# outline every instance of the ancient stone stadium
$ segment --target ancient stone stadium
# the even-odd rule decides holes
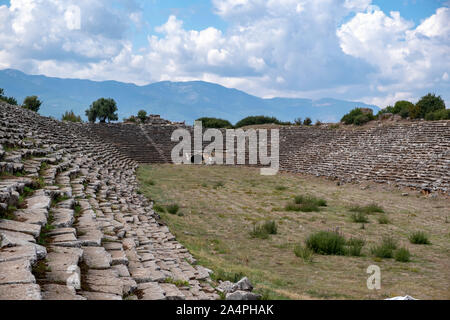
[[[143,164],[171,164],[171,151],[176,143],[171,140],[171,134],[179,126],[164,122],[148,124],[92,124],[63,122],[42,116],[23,108],[0,102],[0,300],[110,300],[133,299],[145,300],[242,299],[261,298],[261,294],[251,293],[253,288],[244,274],[230,282],[213,280],[215,271],[198,263],[185,246],[180,243],[154,209],[154,203],[141,192],[135,171]],[[367,183],[395,188],[422,196],[436,197],[447,204],[450,193],[450,121],[415,121],[349,129],[339,129],[328,127],[281,127],[280,132],[280,169],[283,173],[325,178],[334,184],[363,185]],[[428,274],[430,270],[439,269],[448,257],[445,253],[431,269],[422,265],[416,267]],[[445,291],[445,275],[434,282],[438,295]],[[433,215],[434,219],[444,219],[448,214],[446,206],[440,208],[441,216]],[[301,292],[296,296],[277,289],[278,293],[295,299],[304,297]],[[333,298],[311,290],[309,297]],[[442,220],[439,235],[449,232]],[[436,240],[448,251],[443,235]],[[323,228],[328,229],[341,225],[330,223]],[[242,260],[249,265],[251,256]],[[280,288],[290,284],[281,282]],[[364,223],[361,228],[371,228]]]

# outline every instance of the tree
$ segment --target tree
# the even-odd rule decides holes
[[[4,89],[0,88],[0,101],[3,101],[9,104],[13,105],[17,105],[17,100],[15,98],[11,97],[4,96]]]
[[[416,104],[419,114],[415,117],[425,118],[426,114],[441,110],[446,108],[445,103],[441,97],[434,94],[428,93],[428,94],[422,97]]]
[[[300,126],[302,123],[302,119],[303,118],[299,117],[295,119],[294,120],[295,125],[296,125]]]
[[[72,111],[66,111],[63,115],[62,117],[62,121],[77,122],[82,122],[82,120],[80,116],[75,115],[73,111],[71,110]]]
[[[109,122],[118,120],[118,116],[115,112],[118,110],[116,102],[112,98],[107,99],[101,98],[91,104],[90,108],[86,110],[86,114],[87,115],[89,122],[95,123],[98,118],[101,123],[105,123],[107,119]]]
[[[38,97],[34,95],[35,96],[30,96],[26,97],[24,101],[22,106],[25,108],[35,112],[38,112],[42,103],[38,98]]]
[[[137,115],[139,119],[143,122],[145,122],[145,121],[147,117],[147,112],[144,110],[140,110]]]
[[[202,122],[202,126],[206,128],[225,128],[229,129],[233,128],[232,124],[227,120],[217,118],[213,118],[203,117],[196,120]]]
[[[307,117],[303,122],[303,125],[308,126],[309,126],[313,123],[312,122],[311,118]]]
[[[343,122],[348,125],[350,124],[361,125],[375,119],[373,118],[375,118],[373,114],[371,109],[366,109],[356,108],[352,110],[341,119],[341,122]]]
[[[250,116],[243,119],[236,123],[235,128],[240,128],[246,126],[254,125],[267,124],[276,124],[278,125],[282,124],[286,124],[274,117],[262,116]]]

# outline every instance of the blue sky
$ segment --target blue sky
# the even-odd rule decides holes
[[[198,0],[0,0],[0,69],[13,68],[29,73],[68,78],[82,78],[94,80],[114,80],[143,84],[165,80],[178,81],[200,80],[212,82],[239,89],[261,97],[294,97],[317,98],[330,97],[364,101],[383,107],[400,99],[415,100],[428,92],[437,92],[450,104],[450,26],[449,0]]]

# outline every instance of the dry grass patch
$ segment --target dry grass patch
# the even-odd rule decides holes
[[[149,165],[139,168],[140,190],[164,210],[157,210],[163,220],[181,243],[186,246],[201,264],[215,271],[216,278],[232,278],[244,275],[249,277],[258,292],[269,298],[311,299],[383,299],[390,296],[407,294],[420,299],[450,299],[448,291],[448,261],[450,261],[449,224],[445,223],[450,207],[448,199],[433,199],[409,192],[410,196],[402,197],[403,190],[392,189],[388,186],[373,184],[366,190],[362,190],[359,185],[347,184],[339,186],[334,182],[314,177],[282,173],[276,176],[261,176],[258,169],[242,167]],[[346,239],[344,255],[313,255],[313,262],[309,264],[308,252],[293,251],[299,243],[305,248],[305,240],[312,234],[336,229]],[[371,248],[380,244],[383,237],[392,236],[398,241],[398,248],[407,248],[412,258],[408,264],[392,259],[378,258],[371,253]],[[359,203],[364,213],[382,215],[379,209],[389,213],[390,224],[368,223],[362,230],[360,224],[351,223],[348,210]],[[295,197],[300,195],[323,199],[327,204],[314,212],[290,211],[283,210],[287,203],[295,203]],[[370,291],[366,286],[368,265],[380,265],[383,278],[382,290]],[[254,225],[262,225],[266,221],[276,221],[277,232],[266,239],[254,238],[250,235]],[[412,245],[407,237],[418,228],[432,238],[432,245],[424,246]],[[164,212],[167,205],[177,203],[184,216],[174,215]],[[402,260],[400,249],[393,249],[393,257]]]

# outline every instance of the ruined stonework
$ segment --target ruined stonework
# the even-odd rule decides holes
[[[280,168],[284,171],[322,176],[346,182],[372,181],[422,190],[435,191],[450,194],[450,121],[420,121],[405,123],[384,123],[374,127],[343,128],[319,127],[280,127]],[[131,124],[106,124],[102,125],[88,125],[90,134],[114,145],[126,155],[141,163],[171,163],[171,149],[178,143],[171,141],[171,134],[178,126],[139,125]]]
[[[210,284],[209,270],[197,265],[195,260],[158,219],[149,201],[137,192],[138,186],[135,174],[138,162],[126,155],[126,150],[118,148],[86,130],[86,124],[65,123],[41,116],[33,112],[0,102],[0,165],[2,174],[0,178],[0,299],[69,300],[171,299],[214,299],[219,298]],[[186,283],[181,286],[173,284]]]

